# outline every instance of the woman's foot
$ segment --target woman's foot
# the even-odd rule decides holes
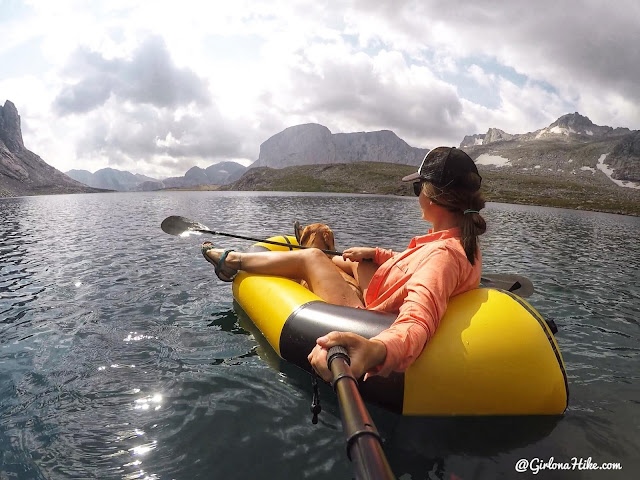
[[[239,270],[232,268],[227,264],[230,263],[234,264],[237,263],[229,258],[230,254],[234,257],[237,255],[230,249],[225,250],[221,249],[216,249],[211,242],[207,241],[202,244],[201,249],[203,255],[206,260],[214,266],[215,273],[220,280],[227,282],[231,282]]]

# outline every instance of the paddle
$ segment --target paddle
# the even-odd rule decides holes
[[[487,288],[502,289],[516,294],[521,297],[530,297],[534,292],[534,287],[532,282],[527,278],[523,276],[515,274],[483,274],[481,277],[481,286]]]
[[[161,227],[164,232],[173,235],[185,237],[194,234],[202,234],[204,233],[229,237],[287,247],[301,249],[314,248],[287,243],[255,238],[212,230],[202,224],[184,217],[178,216],[169,216],[161,223]],[[341,256],[342,252],[331,250],[321,250],[324,254]]]
[[[354,465],[356,473],[356,479],[396,479],[381,446],[381,438],[366,408],[358,390],[357,381],[353,375],[350,366],[350,361],[347,350],[340,346],[335,346],[329,349],[327,364],[333,375],[333,386],[338,398],[344,434],[346,439],[347,455]]]
[[[183,237],[191,235],[208,234],[217,235],[265,243],[269,244],[301,249],[312,248],[288,243],[250,237],[211,230],[206,226],[193,220],[180,216],[169,216],[160,224],[163,231],[169,234]],[[516,294],[522,297],[528,297],[532,295],[534,291],[533,283],[527,278],[523,276],[514,274],[484,274],[481,279],[481,285],[484,287],[506,290]],[[341,256],[342,252],[331,250],[321,250],[324,254]]]

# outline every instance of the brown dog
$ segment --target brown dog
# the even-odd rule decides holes
[[[335,250],[335,244],[333,231],[325,224],[316,223],[301,227],[297,221],[294,224],[295,236],[301,246],[318,248],[322,250]],[[350,275],[336,265],[336,268],[340,273],[343,279],[349,284],[353,291],[357,294],[361,301],[363,301],[363,296],[362,292],[353,276]],[[303,279],[300,283],[307,288],[309,287]]]

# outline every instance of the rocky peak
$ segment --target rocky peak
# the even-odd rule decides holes
[[[209,183],[207,174],[205,170],[198,166],[194,166],[187,171],[184,176],[185,179],[198,183],[195,184],[205,184]]]
[[[466,135],[460,144],[461,149],[468,147],[476,146],[478,145],[482,145],[484,140],[485,134],[475,134],[473,135]]]
[[[467,135],[460,144],[460,148],[467,148],[482,145],[486,145],[497,142],[510,140],[516,137],[518,135],[513,135],[505,132],[497,128],[489,128],[486,134],[481,134]]]
[[[600,136],[609,134],[614,130],[608,126],[599,126],[593,123],[588,117],[580,115],[577,111],[576,113],[563,115],[554,122],[548,127],[540,131],[541,134],[558,134],[569,135],[574,134],[592,136]]]
[[[556,126],[566,128],[571,128],[575,130],[580,130],[588,128],[591,128],[595,126],[588,117],[580,115],[578,112],[571,114],[567,114],[562,116],[549,126],[550,129]]]
[[[22,151],[24,149],[24,145],[21,132],[20,119],[17,109],[11,101],[6,100],[4,107],[0,107],[0,139],[6,146],[9,151],[15,153]]]
[[[460,148],[471,148],[498,142],[516,139],[521,142],[535,141],[541,139],[554,139],[563,138],[569,141],[577,139],[584,141],[591,139],[605,139],[615,137],[621,137],[627,135],[632,132],[627,128],[618,128],[614,129],[608,126],[600,126],[595,124],[587,117],[577,112],[561,116],[547,127],[541,129],[530,133],[513,135],[496,128],[489,128],[486,134],[477,134],[465,136],[460,145]]]
[[[483,145],[500,141],[512,140],[515,136],[507,133],[502,130],[495,128],[490,128],[485,135],[483,141]]]

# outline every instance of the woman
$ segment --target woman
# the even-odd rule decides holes
[[[450,297],[478,287],[481,274],[481,257],[476,238],[486,230],[485,222],[479,212],[484,206],[484,199],[479,191],[481,178],[472,159],[460,149],[439,146],[427,154],[417,173],[405,177],[402,181],[413,181],[414,193],[418,196],[423,219],[431,223],[433,228],[428,234],[413,238],[405,252],[397,253],[380,248],[356,247],[345,250],[342,258],[334,257],[333,261],[316,249],[276,252],[244,253],[215,249],[209,241],[202,245],[203,256],[214,265],[218,278],[229,282],[238,270],[305,280],[313,292],[329,303],[399,314],[390,327],[371,339],[347,332],[332,332],[320,338],[308,358],[312,366],[324,380],[330,381],[332,376],[326,365],[327,350],[335,345],[344,345],[350,353],[353,375],[387,375],[393,371],[404,371],[418,356],[435,331],[445,311]],[[333,263],[353,275],[364,293],[364,304],[335,268]]]

